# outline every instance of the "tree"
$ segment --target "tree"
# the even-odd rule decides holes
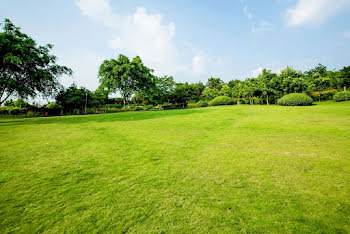
[[[40,93],[44,96],[51,96],[57,92],[60,88],[59,77],[65,74],[70,75],[72,74],[72,70],[64,66],[56,65],[56,56],[50,54],[50,50],[54,47],[52,45],[48,44],[44,46],[38,46],[35,41],[35,40],[20,31],[20,28],[15,26],[9,19],[5,19],[5,23],[3,28],[4,32],[0,32],[0,105],[6,101],[11,95],[16,94],[21,98],[34,97]]]
[[[106,60],[102,63],[99,69],[99,81],[102,86],[108,88],[112,92],[120,92],[123,98],[124,106],[130,99],[132,95],[136,92],[141,90],[145,90],[149,89],[152,82],[152,74],[153,70],[148,68],[144,66],[139,56],[136,57],[130,62],[129,58],[124,55],[120,54],[117,60],[114,59]]]
[[[220,78],[216,78],[213,77],[209,78],[207,82],[206,87],[210,89],[215,89],[220,90],[222,86],[223,82],[224,83]]]
[[[276,91],[272,82],[272,80],[278,75],[274,73],[271,73],[271,70],[263,69],[262,73],[258,76],[258,79],[260,83],[260,88],[261,86],[263,96],[267,97],[266,98],[266,104],[269,105],[269,98],[270,96],[275,94],[276,92]]]
[[[280,75],[278,76],[282,79],[281,88],[283,92],[283,95],[291,93],[301,93],[307,90],[307,84],[301,72],[296,70],[291,67],[286,67],[286,68],[282,70]]]
[[[310,77],[314,76],[315,72],[316,73],[320,74],[318,75],[323,77],[327,76],[327,67],[319,63],[315,68],[309,70],[304,72],[305,76]]]
[[[339,76],[340,80],[339,83],[344,87],[344,91],[345,91],[348,89],[346,88],[350,86],[350,66],[346,66],[348,67],[344,67],[338,72],[340,73]]]
[[[228,96],[231,97],[232,93],[232,91],[230,87],[226,84],[223,84],[221,90],[220,89],[220,94],[224,96]]]
[[[79,112],[84,109],[86,103],[89,108],[91,106],[92,98],[92,94],[90,91],[83,87],[79,88],[74,84],[71,85],[71,86],[66,89],[61,89],[57,95],[56,98],[56,102],[63,108],[65,112],[73,112],[74,110],[78,110]]]

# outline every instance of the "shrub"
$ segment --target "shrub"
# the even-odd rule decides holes
[[[187,106],[187,108],[196,108],[197,106],[197,104],[195,103],[188,103]]]
[[[136,111],[140,111],[144,110],[144,107],[142,106],[135,106],[133,109]]]
[[[6,107],[1,107],[0,110],[0,115],[8,115],[9,114],[9,110],[12,108],[8,106],[4,106]]]
[[[46,108],[50,109],[54,109],[59,108],[59,105],[57,103],[53,102],[49,103],[46,105]]]
[[[315,100],[320,100],[318,101],[325,100],[332,100],[335,94],[339,92],[335,89],[330,89],[332,90],[319,91],[311,92],[311,97]]]
[[[147,110],[153,109],[155,107],[152,105],[146,105],[145,108]]]
[[[343,91],[341,92],[340,92],[334,95],[333,99],[337,102],[343,101],[347,101],[350,100],[350,91]]]
[[[25,116],[30,118],[33,117],[38,117],[42,115],[38,112],[28,111]]]
[[[179,103],[177,104],[164,103],[162,106],[164,110],[173,109],[179,109],[183,108],[184,104]]]
[[[29,103],[28,103],[21,99],[17,99],[17,100],[13,102],[13,103],[15,107],[24,108],[29,106]]]
[[[209,104],[213,106],[224,105],[232,105],[234,104],[234,100],[232,98],[225,96],[219,96],[217,97],[212,100],[211,100]]]
[[[120,104],[116,103],[114,104],[107,104],[106,107],[109,108],[120,108],[123,106]]]
[[[207,107],[209,105],[207,101],[201,100],[195,105],[198,107]]]
[[[261,104],[259,105],[263,104],[263,100],[260,98],[256,97],[252,97],[251,99],[253,104],[259,104],[257,105]]]
[[[11,115],[15,115],[24,114],[26,109],[24,108],[14,107],[10,109],[9,110],[9,114]]]
[[[313,99],[307,95],[302,93],[292,93],[284,96],[277,101],[278,105],[287,106],[304,106],[311,105],[313,101]]]

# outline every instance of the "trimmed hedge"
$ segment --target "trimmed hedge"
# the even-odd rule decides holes
[[[225,105],[232,105],[234,104],[234,100],[232,98],[225,96],[219,96],[217,97],[212,100],[211,100],[209,104],[212,106]]]
[[[207,107],[209,105],[207,101],[201,100],[198,102],[197,102],[196,106],[199,107]]]
[[[350,91],[343,91],[341,92],[340,92],[334,95],[333,98],[336,102],[345,101],[346,101],[350,100]]]
[[[307,95],[302,93],[292,93],[284,96],[277,101],[278,105],[287,106],[305,106],[310,105],[313,103],[313,99]]]

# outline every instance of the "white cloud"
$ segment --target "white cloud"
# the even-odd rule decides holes
[[[253,18],[253,15],[252,14],[249,10],[247,5],[244,5],[243,10],[246,15],[249,19],[250,20],[254,19]]]
[[[106,17],[106,15],[110,15],[111,13],[111,9],[109,4],[109,0],[76,0],[76,3],[77,5],[80,9],[83,15],[96,18]]]
[[[165,23],[161,14],[148,13],[145,8],[138,8],[133,15],[121,15],[113,11],[109,3],[109,0],[77,0],[76,3],[83,14],[94,19],[102,20],[105,26],[115,29],[115,37],[111,39],[107,42],[109,47],[118,51],[118,53],[123,53],[130,57],[140,56],[146,65],[155,70],[155,74],[160,75],[173,75],[178,72],[186,70],[179,57],[179,53],[174,40],[176,29],[175,22]]]
[[[287,20],[287,24],[290,26],[294,26],[306,24],[317,24],[321,23],[329,17],[345,7],[350,4],[350,0],[298,0],[298,1],[295,7],[287,9],[285,13],[285,16]]]
[[[153,69],[156,75],[170,75],[175,76],[175,79],[181,81],[188,81],[202,79],[206,79],[211,75],[222,75],[224,68],[224,62],[221,57],[208,55],[202,50],[193,46],[189,43],[185,43],[185,47],[180,50],[174,39],[176,35],[176,26],[174,22],[165,22],[161,14],[148,12],[145,8],[139,7],[133,14],[127,15],[122,15],[112,9],[108,0],[102,0],[101,5],[99,0],[76,0],[76,4],[80,9],[83,15],[87,16],[95,20],[100,21],[115,34],[106,42],[109,48],[116,50],[118,54],[121,53],[129,57],[140,56],[145,65]]]
[[[174,41],[175,31],[175,23],[164,24],[161,14],[149,14],[145,8],[138,8],[134,14],[126,20],[124,21],[117,34],[117,36],[109,41],[109,45],[110,47],[128,55],[133,56],[139,55],[147,65],[154,69],[155,69],[156,74],[163,75],[167,74],[169,75],[173,75],[184,67],[180,62],[178,50]]]

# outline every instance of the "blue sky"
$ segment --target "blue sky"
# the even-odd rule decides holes
[[[33,1],[17,0],[0,0],[0,16],[2,23],[4,18],[8,18],[26,33],[36,39],[39,44],[54,44],[54,54],[59,57],[59,63],[71,67],[74,72],[74,77],[62,77],[62,83],[67,86],[73,82],[93,90],[98,86],[97,70],[103,60],[117,57],[121,53],[131,57],[140,55],[144,63],[155,70],[155,75],[173,75],[176,81],[205,82],[210,76],[219,77],[226,81],[256,76],[264,67],[276,72],[288,65],[303,71],[321,63],[332,69],[338,69],[350,64],[350,0],[221,0],[216,1],[182,0],[173,1],[149,0],[122,1],[116,0],[37,0]]]

